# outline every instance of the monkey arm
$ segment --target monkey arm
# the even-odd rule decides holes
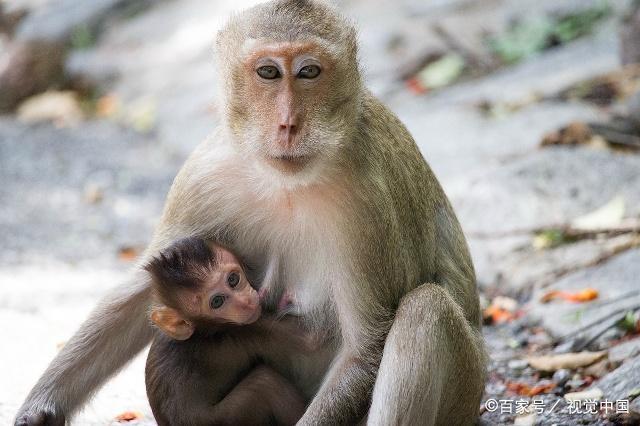
[[[343,348],[327,374],[325,381],[303,416],[297,425],[350,425],[357,424],[366,414],[375,380],[375,368],[362,359],[355,356],[351,350]]]
[[[153,332],[147,317],[148,302],[150,298],[148,282],[139,272],[133,281],[122,286],[100,303],[71,339],[64,346],[34,387],[21,408],[16,419],[16,425],[63,424],[97,389],[149,343]]]

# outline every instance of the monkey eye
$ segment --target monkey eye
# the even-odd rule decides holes
[[[235,288],[238,284],[240,280],[240,275],[236,272],[231,272],[227,277],[227,283],[231,288]]]
[[[298,78],[310,79],[314,79],[315,78],[320,74],[321,70],[319,66],[315,65],[308,65],[301,68],[297,75]]]
[[[260,66],[256,71],[258,75],[262,78],[270,80],[275,79],[281,76],[280,72],[279,72],[278,68],[272,65],[263,65],[265,66]]]
[[[217,309],[221,307],[224,303],[225,299],[225,297],[221,295],[216,295],[211,298],[210,303],[210,307],[213,309]]]

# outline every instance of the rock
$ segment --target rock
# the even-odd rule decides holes
[[[62,92],[50,91],[32,97],[23,102],[18,108],[17,115],[19,120],[26,123],[52,122],[58,127],[68,127],[75,126],[83,120],[83,114],[77,96],[74,92],[66,91]]]
[[[640,381],[640,355],[626,361],[622,365],[593,384],[592,389],[596,388],[601,389],[607,400],[612,401],[630,399],[630,394],[639,387]],[[640,413],[640,404],[630,404],[630,408],[638,407],[634,409]],[[635,403],[639,402],[636,397]]]
[[[640,5],[636,5],[636,6],[629,15],[623,22],[620,37],[620,51],[622,64],[640,63]]]
[[[563,387],[568,381],[571,377],[571,372],[567,369],[560,369],[555,371],[552,377],[552,379],[559,387]]]
[[[534,411],[532,413],[516,417],[514,420],[514,426],[532,426],[536,424],[537,419],[537,415]]]
[[[528,362],[525,360],[516,359],[514,360],[510,360],[508,363],[508,367],[513,370],[523,370],[528,366]]]
[[[543,326],[555,337],[565,336],[575,334],[583,327],[588,326],[584,332],[585,336],[592,336],[615,319],[616,314],[621,318],[624,313],[618,313],[626,307],[631,308],[640,304],[640,296],[637,292],[638,280],[640,273],[640,249],[632,249],[616,256],[604,263],[590,268],[582,269],[566,276],[554,283],[553,288],[568,291],[574,291],[587,287],[592,287],[599,291],[600,296],[598,300],[582,304],[566,303],[539,303],[540,297],[544,291],[535,292],[530,307],[530,315],[541,320]]]
[[[94,28],[104,20],[106,16],[116,8],[133,2],[133,0],[94,0],[90,1],[74,0],[58,0],[44,3],[41,7],[32,10],[16,29],[16,38],[22,40],[45,39],[66,42],[77,28],[81,26],[88,28]]]
[[[630,359],[640,354],[640,337],[637,337],[632,340],[627,341],[614,346],[609,349],[609,360],[612,362],[622,362],[626,360]]]
[[[25,98],[43,91],[62,78],[65,55],[65,49],[60,43],[40,40],[10,43],[4,51],[0,53],[0,113],[12,110]]]
[[[4,3],[0,3],[0,34],[5,34],[9,36],[12,36],[16,28],[22,19],[26,16],[27,12],[25,9],[10,10],[6,10]]]
[[[585,368],[582,373],[586,376],[592,376],[598,378],[605,376],[611,368],[611,364],[608,360],[604,359],[593,364]]]
[[[570,401],[601,400],[604,394],[602,390],[596,387],[593,387],[585,391],[568,393],[564,395],[565,400]]]

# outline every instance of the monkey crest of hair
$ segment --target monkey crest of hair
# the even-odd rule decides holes
[[[250,156],[263,155],[268,148],[264,141],[274,140],[270,131],[273,127],[272,98],[265,102],[255,102],[260,95],[252,91],[245,62],[253,49],[260,46],[293,43],[300,45],[306,43],[310,44],[324,55],[331,64],[331,71],[327,77],[331,90],[324,90],[321,100],[313,93],[304,95],[305,116],[295,154],[317,157],[316,166],[306,167],[300,172],[281,181],[283,185],[331,176],[332,165],[341,160],[342,156],[338,155],[340,147],[352,140],[357,129],[351,124],[357,121],[363,90],[357,56],[357,34],[354,26],[330,6],[316,1],[281,0],[261,4],[235,15],[218,34],[216,42],[216,56],[220,71],[219,104],[223,113],[224,128],[241,151]],[[268,177],[276,180],[281,176],[274,174]]]
[[[195,289],[199,288],[217,263],[216,255],[203,239],[195,237],[186,237],[175,242],[149,261],[145,267],[151,276],[154,287],[163,303],[175,306],[175,294],[176,287],[184,289]]]

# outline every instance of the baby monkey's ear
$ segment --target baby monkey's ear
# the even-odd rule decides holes
[[[174,309],[165,306],[152,308],[151,316],[151,320],[166,334],[176,340],[186,340],[194,333],[194,326],[182,317],[179,312]]]

